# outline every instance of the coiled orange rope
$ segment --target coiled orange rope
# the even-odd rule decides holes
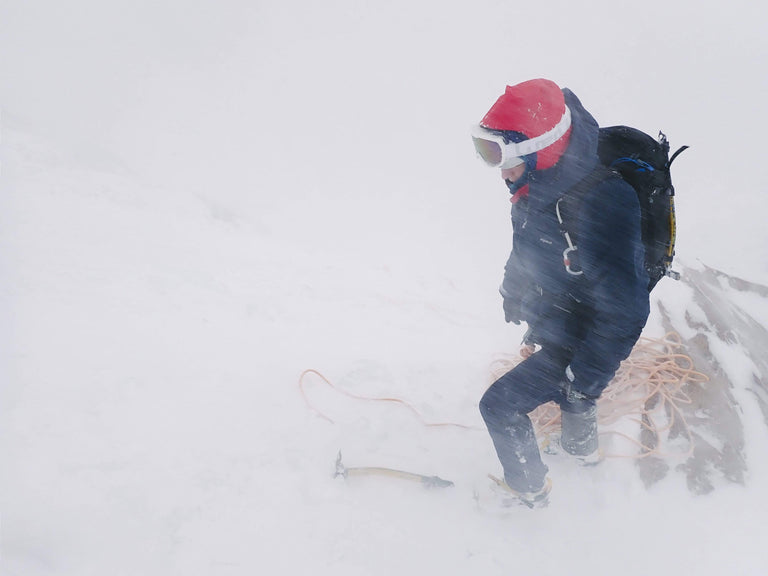
[[[669,455],[661,452],[659,446],[663,436],[673,430],[687,441],[687,449],[676,456],[689,456],[693,450],[690,430],[681,407],[692,403],[685,386],[707,381],[708,377],[695,369],[692,359],[684,353],[680,335],[671,331],[661,339],[641,338],[633,349],[632,353],[621,365],[615,376],[598,401],[598,418],[600,434],[621,436],[636,448],[632,453],[604,455],[613,458],[643,458],[653,455]],[[538,436],[545,439],[560,433],[560,409],[554,402],[538,407],[530,416]],[[639,440],[613,428],[619,422],[623,423],[629,420],[636,423],[653,439],[653,445],[648,445]],[[521,357],[509,357],[496,360],[493,367],[494,380],[512,368],[520,361]]]

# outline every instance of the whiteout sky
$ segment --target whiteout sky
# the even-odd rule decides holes
[[[768,56],[762,33],[760,8],[744,1],[703,8],[692,2],[629,2],[465,3],[395,2],[383,7],[364,2],[164,2],[72,2],[2,3],[2,108],[7,117],[55,138],[59,148],[90,162],[110,161],[152,179],[169,180],[194,192],[242,203],[255,203],[285,184],[299,204],[308,194],[329,197],[380,190],[389,195],[410,186],[432,196],[439,190],[453,202],[465,202],[468,188],[489,189],[467,151],[466,126],[478,119],[507,83],[545,76],[572,88],[603,125],[627,123],[654,134],[662,128],[674,144],[689,144],[692,149],[674,172],[680,195],[681,250],[695,254],[720,252],[719,243],[730,246],[716,263],[732,264],[733,246],[764,276],[766,243],[755,241],[759,230],[745,220],[768,181],[761,142],[768,123],[760,112],[768,87],[761,70]],[[723,221],[742,223],[723,235],[706,232]],[[289,171],[298,182],[283,178]]]

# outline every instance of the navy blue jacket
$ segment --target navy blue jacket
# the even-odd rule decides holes
[[[565,348],[572,354],[571,369],[575,377],[574,389],[597,398],[613,377],[621,361],[627,357],[640,335],[649,314],[648,276],[644,268],[644,251],[642,243],[640,207],[634,189],[617,175],[609,177],[584,194],[569,229],[575,232],[582,275],[576,276],[566,270],[562,257],[567,244],[557,218],[556,203],[569,190],[597,167],[598,124],[569,89],[562,89],[572,116],[572,130],[568,148],[556,166],[529,174],[529,194],[512,206],[513,249],[506,266],[501,292],[505,299],[505,307],[515,311],[518,319],[528,323],[532,340],[544,346]]]

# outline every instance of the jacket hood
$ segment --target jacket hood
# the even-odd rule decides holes
[[[576,95],[567,88],[563,88],[563,94],[567,105],[571,112],[571,131],[569,144],[557,164],[550,168],[542,170],[536,170],[530,174],[530,195],[532,200],[547,202],[557,199],[565,192],[593,171],[598,164],[599,160],[597,154],[599,127],[595,119],[584,107]]]

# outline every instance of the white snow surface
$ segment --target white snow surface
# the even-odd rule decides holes
[[[515,351],[523,329],[505,324],[497,289],[511,240],[508,195],[499,177],[475,158],[468,132],[508,84],[544,76],[572,89],[602,125],[628,124],[692,147],[674,165],[679,227],[678,256],[691,267],[701,262],[759,283],[768,282],[768,233],[763,223],[768,165],[763,159],[768,55],[762,6],[743,0],[705,7],[693,2],[572,2],[304,1],[12,2],[0,1],[2,148],[0,211],[0,573],[10,576],[324,574],[760,575],[768,573],[766,426],[749,386],[753,368],[736,345],[717,352],[733,381],[744,424],[748,470],[745,485],[723,482],[707,496],[693,496],[677,473],[646,490],[632,460],[612,459],[587,470],[559,457],[548,458],[554,485],[548,509],[495,507],[485,474],[501,470],[477,409],[496,356]],[[332,478],[339,449],[347,466],[385,466],[449,478],[455,487],[432,491],[396,478]],[[305,369],[317,369],[342,391],[407,400],[428,422],[457,422],[472,429],[427,427],[404,406],[348,399],[311,374],[304,381],[307,407],[298,380]],[[680,312],[691,297],[684,286],[665,279],[654,296]],[[662,334],[655,308],[645,333]]]

